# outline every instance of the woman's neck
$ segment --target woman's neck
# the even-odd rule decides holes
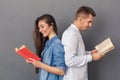
[[[55,36],[57,35],[55,34],[57,33],[53,32],[48,36],[49,40]]]

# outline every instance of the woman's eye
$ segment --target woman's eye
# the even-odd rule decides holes
[[[44,28],[44,26],[41,26],[41,28]]]

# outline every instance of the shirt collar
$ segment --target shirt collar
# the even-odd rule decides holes
[[[76,30],[79,31],[79,29],[73,24],[70,25]]]
[[[46,47],[48,47],[59,37],[57,35],[55,36],[46,42]]]

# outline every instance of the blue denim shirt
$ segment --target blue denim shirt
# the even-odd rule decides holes
[[[65,65],[64,54],[64,50],[60,40],[58,37],[59,36],[56,36],[46,42],[45,48],[44,49],[41,55],[42,62],[48,65],[56,67],[61,69],[65,71],[66,66]],[[63,78],[64,77],[59,75],[53,74],[51,73],[46,71],[46,70],[40,68],[39,71],[39,75],[38,73],[39,80],[62,80]]]

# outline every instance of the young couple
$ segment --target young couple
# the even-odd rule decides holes
[[[64,32],[62,36],[62,40],[61,42],[57,34],[57,26],[54,17],[48,14],[45,14],[37,18],[35,22],[34,36],[34,40],[36,51],[36,52],[41,59],[42,60],[38,61],[33,60],[31,61],[25,60],[29,63],[34,64],[32,65],[36,68],[36,72],[38,73],[38,79],[41,80],[88,80],[87,69],[87,63],[91,62],[93,60],[97,60],[101,59],[104,55],[103,54],[99,54],[98,55],[97,50],[86,51],[85,48],[85,47],[80,31],[84,31],[88,29],[92,26],[93,21],[96,14],[93,9],[87,6],[81,6],[77,11],[73,22]]]

